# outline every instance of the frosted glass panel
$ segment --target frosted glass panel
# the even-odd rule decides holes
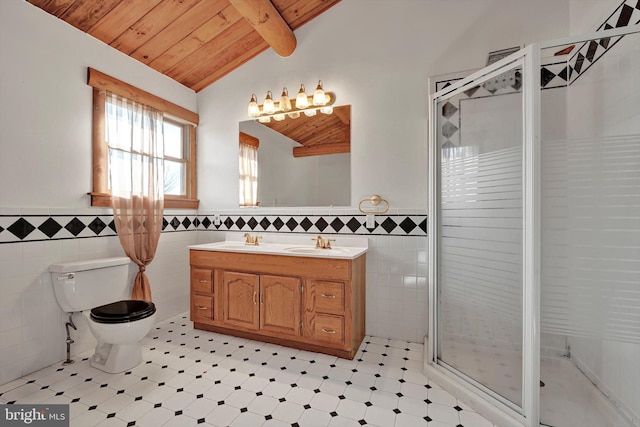
[[[640,34],[630,34],[621,39],[583,74],[564,89],[567,114],[566,137],[543,141],[541,151],[542,183],[541,188],[542,228],[541,326],[545,332],[640,344],[640,83]],[[542,123],[547,127],[554,125],[552,118]]]
[[[480,86],[441,102],[439,144],[441,148],[440,171],[438,286],[439,361],[455,369],[520,407],[522,403],[522,307],[523,285],[522,259],[523,211],[522,175],[523,129],[522,94],[518,86],[493,87]]]

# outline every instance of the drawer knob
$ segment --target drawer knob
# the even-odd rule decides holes
[[[335,334],[336,332],[336,330],[332,329],[321,328],[323,329],[321,330],[325,333],[330,334]]]
[[[336,297],[335,295],[322,294],[320,295],[324,298],[332,299],[335,299]]]
[[[198,282],[201,283],[206,283],[209,281],[204,279],[199,279]]]
[[[199,310],[206,310],[209,308],[206,306],[197,306],[196,308]]]

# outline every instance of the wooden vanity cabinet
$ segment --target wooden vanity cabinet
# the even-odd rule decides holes
[[[303,257],[200,250],[192,249],[190,253],[191,275],[191,318],[195,328],[280,344],[311,351],[321,352],[352,359],[364,337],[365,319],[365,255],[352,260],[344,259]]]

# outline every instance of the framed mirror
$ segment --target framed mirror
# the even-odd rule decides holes
[[[351,201],[350,132],[351,105],[333,107],[333,114],[319,114],[309,117],[302,114],[297,118],[287,118],[281,121],[272,120],[268,123],[261,123],[256,120],[242,121],[239,125],[239,132],[244,140],[253,138],[257,147],[257,206],[270,207],[350,206]]]

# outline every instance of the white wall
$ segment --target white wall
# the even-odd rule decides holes
[[[461,0],[444,2],[437,0],[350,0],[339,3],[317,18],[296,31],[299,46],[290,58],[280,58],[272,50],[268,50],[198,94],[198,109],[201,119],[199,130],[199,182],[215,182],[218,188],[200,195],[204,209],[237,207],[238,189],[236,160],[238,153],[236,141],[237,123],[246,119],[246,107],[251,93],[262,94],[286,85],[292,91],[302,82],[310,89],[319,78],[323,80],[325,89],[336,93],[338,105],[352,104],[351,150],[352,180],[351,205],[355,207],[360,199],[377,193],[388,199],[393,207],[427,209],[427,115],[428,77],[484,66],[489,51],[568,35],[568,1],[545,0],[533,2],[502,0]]]
[[[92,89],[85,84],[88,65],[192,110],[197,110],[195,93],[22,0],[2,0],[0,6],[0,147],[0,215],[51,215],[110,214],[109,210],[89,207],[87,192],[91,190],[91,129]],[[0,244],[0,384],[64,358],[64,317],[55,300],[47,268],[51,263],[123,254],[116,237],[94,238]],[[148,269],[159,320],[188,310],[188,262],[186,246],[196,239],[196,232],[163,234],[155,261]],[[94,341],[81,317],[76,316],[81,330],[74,333],[74,354],[89,349]]]
[[[612,13],[623,0],[569,0],[570,14],[570,31],[571,35],[579,35],[595,31]]]

